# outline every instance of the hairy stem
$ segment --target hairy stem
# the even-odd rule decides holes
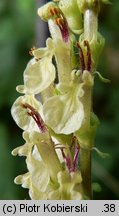
[[[84,196],[84,198],[88,199],[92,199],[92,194],[91,179],[91,151],[90,151],[86,149],[81,148],[80,151],[80,156],[81,172],[83,180],[82,185],[82,189]]]
[[[82,190],[84,195],[84,199],[86,197],[88,199],[92,199],[92,195],[91,178],[91,147],[92,143],[91,143],[87,142],[89,143],[84,143],[85,148],[81,147],[80,152],[80,163],[82,178],[83,179],[82,184]],[[88,130],[90,127],[90,115],[92,107],[92,88],[84,87],[85,94],[83,98],[82,97],[82,102],[84,105],[84,112],[86,113],[85,118],[85,122],[83,123],[87,126],[83,126]]]

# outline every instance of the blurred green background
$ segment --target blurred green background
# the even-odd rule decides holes
[[[0,0],[0,199],[29,199],[27,190],[24,189],[14,184],[14,178],[19,174],[26,172],[26,167],[24,159],[25,158],[13,157],[10,152],[16,147],[24,143],[21,136],[22,131],[18,128],[11,117],[10,110],[13,103],[18,96],[18,94],[15,90],[16,85],[22,84],[23,72],[29,59],[30,59],[29,52],[30,48],[36,45],[44,43],[44,41],[40,43],[39,39],[42,32],[39,27],[43,23],[38,24],[37,11],[38,1],[34,0]],[[96,142],[96,146],[102,151],[110,153],[110,158],[106,159],[101,159],[94,151],[93,156],[93,186],[99,191],[94,193],[94,199],[119,199],[119,173],[118,169],[119,161],[119,89],[119,0],[113,0],[113,4],[102,8],[99,18],[99,29],[100,31],[106,39],[105,47],[102,55],[100,59],[100,63],[98,69],[103,75],[111,79],[111,84],[106,84],[100,83],[98,79],[96,79],[96,83],[94,91],[94,110],[100,119],[101,123],[97,133]]]

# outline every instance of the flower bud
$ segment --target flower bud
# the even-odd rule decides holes
[[[110,3],[109,0],[77,0],[77,3],[79,8],[82,14],[83,12],[84,14],[85,10],[90,9],[96,12],[97,13],[99,13],[101,3],[108,4]]]
[[[84,13],[87,9],[91,9],[95,11],[97,14],[99,12],[101,0],[77,0],[77,3],[79,8],[82,13]]]

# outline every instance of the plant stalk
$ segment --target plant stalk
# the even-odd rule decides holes
[[[82,180],[83,178],[82,185],[82,191],[84,195],[84,198],[87,199],[92,199],[92,190],[91,181],[92,183],[91,178],[91,151],[83,148],[81,148],[80,151],[80,158],[81,170]]]
[[[86,142],[88,143],[87,145],[84,142],[84,146],[86,145],[86,147],[87,148],[81,148],[80,151],[80,162],[82,178],[83,179],[82,184],[82,191],[84,195],[84,198],[88,199],[92,199],[92,189],[91,170],[91,163],[92,159],[91,148],[91,144],[93,143]],[[84,39],[88,41],[90,45],[90,42],[94,37],[96,41],[97,39],[98,21],[98,14],[96,14],[96,12],[90,9],[87,9],[84,13]],[[87,88],[89,89],[84,89],[85,94],[83,100],[84,100],[83,102],[86,115],[85,118],[85,123],[83,124],[89,125],[90,128],[90,116],[92,108],[92,88]]]
[[[91,162],[92,158],[91,151],[92,143],[89,142],[85,143],[84,144],[85,148],[84,146],[83,148],[81,144],[80,153],[80,166],[82,178],[83,179],[82,184],[82,192],[84,196],[84,198],[88,199],[92,199],[92,190],[91,181],[92,183],[91,176]],[[83,127],[88,129],[87,130],[87,132],[90,127],[90,116],[92,108],[92,88],[89,87],[89,88],[85,86],[84,89],[85,94],[83,98],[82,97],[82,102],[84,105],[84,112],[86,113],[85,117],[85,121],[84,124],[87,125]]]

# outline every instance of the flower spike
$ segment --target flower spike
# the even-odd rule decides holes
[[[37,48],[33,47],[29,52],[31,59],[28,63],[23,75],[23,85],[17,86],[17,91],[24,95],[18,97],[11,108],[11,114],[17,125],[23,130],[23,137],[25,144],[16,148],[11,152],[15,156],[17,155],[26,157],[27,173],[19,176],[15,179],[15,183],[22,184],[22,187],[29,189],[30,198],[36,200],[73,200],[92,199],[91,162],[91,156],[96,132],[99,122],[98,118],[93,112],[92,96],[95,78],[96,73],[102,81],[108,82],[97,71],[98,60],[104,44],[104,39],[98,31],[98,15],[102,1],[108,4],[108,0],[52,0],[47,3],[38,9],[38,14],[43,21],[48,22],[50,36],[46,41],[46,47]]]

